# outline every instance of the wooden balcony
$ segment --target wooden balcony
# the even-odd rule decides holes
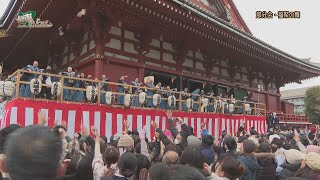
[[[67,102],[68,103],[87,103],[101,105],[106,105],[101,103],[101,96],[104,96],[106,92],[112,92],[115,97],[114,103],[108,106],[117,107],[129,108],[158,109],[162,109],[159,107],[147,107],[143,106],[135,107],[126,107],[122,104],[117,104],[117,98],[122,95],[123,98],[126,94],[130,94],[134,97],[140,96],[138,94],[134,94],[133,89],[139,88],[145,91],[152,91],[161,94],[165,93],[169,93],[176,97],[176,107],[172,108],[173,111],[183,111],[183,102],[185,107],[186,100],[182,98],[185,95],[196,97],[194,102],[199,108],[192,111],[198,112],[202,112],[201,109],[202,102],[201,101],[202,98],[208,98],[211,100],[208,106],[214,106],[214,101],[218,99],[218,97],[212,96],[203,96],[196,94],[187,93],[174,91],[161,90],[156,88],[150,88],[143,86],[135,86],[127,84],[123,84],[112,82],[103,82],[108,85],[108,91],[101,90],[101,80],[96,80],[81,78],[72,77],[53,74],[44,73],[28,71],[23,70],[19,69],[16,72],[9,76],[7,80],[13,81],[16,85],[15,89],[14,96],[9,98],[16,99],[31,99],[37,101]],[[65,99],[62,91],[60,96],[55,98],[49,99],[45,99],[41,97],[34,95],[27,97],[19,96],[20,89],[22,85],[30,85],[30,82],[24,81],[21,80],[21,76],[25,73],[32,75],[31,74],[35,77],[44,76],[58,79],[58,82],[61,82],[63,90],[69,90],[74,92],[79,91],[85,92],[87,90],[84,88],[78,88],[71,86],[65,86],[64,83],[69,80],[89,82],[96,85],[97,91],[96,97],[97,95],[96,101],[92,101],[88,102],[85,97],[83,101],[79,102],[69,101]],[[245,101],[235,100],[235,110],[233,115],[239,115],[266,116],[266,105],[261,103],[251,102]],[[123,86],[129,91],[126,93],[121,93],[117,92],[118,86]],[[250,112],[243,112],[245,104],[249,104],[251,108]],[[224,101],[229,103],[231,99],[224,98],[220,98],[221,101]],[[42,84],[42,88],[45,87],[51,88],[52,85]],[[161,98],[161,100],[167,103],[168,99],[166,98]],[[215,111],[213,112],[204,112],[207,113],[219,113]],[[147,98],[154,98],[150,96],[147,96]]]

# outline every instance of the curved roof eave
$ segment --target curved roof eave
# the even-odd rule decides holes
[[[229,24],[223,20],[206,11],[204,11],[195,7],[191,7],[193,6],[185,0],[172,0],[176,3],[182,6],[187,8],[202,17],[205,18],[218,25],[229,30],[230,31],[235,33],[252,42],[269,50],[281,56],[297,63],[308,67],[309,68],[319,71],[319,75],[320,73],[320,67],[315,66],[311,64],[304,62],[298,58],[283,51],[279,49],[278,49],[271,45],[255,37],[251,34],[246,32],[244,32],[237,28]]]

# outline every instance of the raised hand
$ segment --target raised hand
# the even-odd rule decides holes
[[[151,121],[151,126],[155,129],[159,128],[158,127],[157,123],[155,121]]]
[[[124,129],[123,134],[128,134],[128,125],[127,120],[124,120],[123,125],[124,125]]]
[[[41,109],[38,113],[38,125],[46,125],[47,121],[48,121],[45,115],[45,112]]]
[[[172,118],[172,111],[170,110],[166,112],[167,117],[168,119]]]
[[[179,123],[180,124],[184,124],[184,120],[180,117],[178,117]]]
[[[145,139],[146,127],[145,125],[142,130],[138,130],[140,139]]]
[[[81,131],[83,136],[88,137],[89,135],[89,133],[88,128],[87,128],[82,125],[81,126]]]
[[[91,126],[91,131],[94,136],[95,136],[95,140],[99,142],[100,139],[98,131],[94,126]]]

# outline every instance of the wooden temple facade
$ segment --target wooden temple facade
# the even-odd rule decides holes
[[[121,75],[128,75],[130,81],[137,77],[141,80],[148,75],[155,75],[155,83],[161,82],[165,85],[171,84],[180,90],[188,86],[191,91],[195,88],[207,88],[215,89],[215,92],[227,94],[231,90],[240,97],[248,95],[258,102],[265,103],[268,111],[281,111],[281,105],[279,88],[287,83],[296,82],[316,76],[320,74],[320,69],[269,45],[253,36],[238,12],[232,0],[56,0],[28,1],[24,0],[16,4],[13,12],[35,10],[39,18],[52,22],[54,26],[49,29],[18,29],[14,18],[9,19],[4,26],[8,33],[15,35],[1,40],[5,41],[7,45],[0,45],[4,50],[0,56],[3,59],[20,39],[24,38],[4,64],[4,68],[7,66],[19,68],[35,60],[39,61],[40,66],[51,65],[57,70],[66,69],[69,65],[77,71],[99,78],[105,73],[115,83]],[[258,92],[258,85],[263,85],[263,89]]]

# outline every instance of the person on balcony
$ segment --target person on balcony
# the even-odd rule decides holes
[[[153,98],[154,90],[150,89],[147,89],[147,98],[148,96],[147,101],[147,107],[153,107]],[[154,81],[155,80],[151,78],[147,78],[146,83],[145,81],[145,86],[149,88],[155,88]]]
[[[51,99],[52,95],[51,94],[51,87],[49,87],[43,86],[42,93],[44,98],[49,99]],[[49,85],[51,86],[52,82],[51,77],[49,76],[43,76],[43,82],[44,84]],[[47,66],[47,68],[41,72],[45,73],[52,74],[51,66]]]
[[[135,86],[137,86],[132,88],[133,95],[134,93],[133,102],[133,106],[136,107],[140,107],[139,98],[138,93],[139,95],[140,90],[141,82],[140,83],[138,78],[135,78],[135,81],[131,81],[131,85]]]
[[[64,100],[66,101],[70,101],[72,100],[73,92],[74,94],[73,90],[68,89],[64,89],[63,96],[64,96]],[[72,67],[68,67],[67,72],[63,72],[62,75],[70,77],[75,77],[75,73],[72,71]],[[64,86],[67,87],[73,87],[74,81],[75,80],[71,79],[65,78],[64,81]]]
[[[110,80],[110,78],[106,78],[108,77],[106,75],[102,75],[101,86],[101,90],[104,91],[108,91],[108,84],[107,84]],[[106,100],[105,93],[101,93],[100,98],[100,103],[102,104],[106,104]]]
[[[26,71],[32,72],[32,71],[36,72],[40,72],[40,69],[38,67],[38,61],[34,61],[33,64],[34,65],[27,65],[26,69],[28,70]],[[27,84],[25,87],[23,96],[26,97],[32,97],[33,95],[31,94],[30,85],[31,84]],[[36,74],[27,73],[25,74],[26,76],[26,80],[29,82],[34,78],[38,77],[37,76]]]
[[[125,87],[124,85],[128,83],[125,82],[125,78],[129,77],[127,75],[125,76],[121,76],[121,77],[118,81],[119,84],[124,84],[122,85],[118,85],[117,90],[118,93],[123,93],[123,94],[119,94],[118,95],[117,101],[118,105],[123,105],[124,103],[124,95],[123,95],[125,93],[126,89],[125,91]]]
[[[72,101],[79,102],[83,102],[84,94],[84,90],[78,90],[74,91],[74,93]],[[77,88],[85,89],[85,82],[82,80],[75,80],[74,87]],[[83,73],[79,74],[78,75],[77,77],[79,78],[83,78],[81,79],[85,78],[85,74]]]
[[[180,92],[182,93],[182,101],[183,99],[182,105],[182,109],[183,111],[187,111],[187,108],[186,101],[190,96],[190,94],[188,94],[188,88],[184,88],[184,91]]]

